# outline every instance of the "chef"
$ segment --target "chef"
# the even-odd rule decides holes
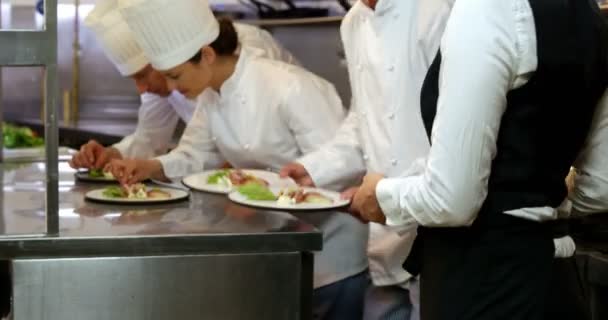
[[[89,27],[101,45],[106,55],[113,63],[122,75],[133,79],[141,96],[141,105],[139,109],[138,122],[135,132],[111,147],[105,148],[95,140],[83,145],[79,153],[75,155],[70,163],[75,168],[102,168],[109,160],[130,157],[150,158],[166,153],[171,144],[174,133],[179,120],[189,123],[195,108],[195,103],[178,92],[170,90],[163,76],[151,67],[147,58],[133,37],[118,9],[117,0],[103,0],[98,3],[85,20],[85,25]],[[278,44],[267,31],[246,24],[235,24],[239,42],[237,53],[243,47],[269,58],[297,64],[295,58]]]
[[[439,47],[439,43],[453,0],[362,0],[356,2],[342,22],[341,33],[346,55],[353,95],[350,115],[334,140],[319,151],[305,156],[282,170],[282,174],[291,176],[301,183],[323,185],[359,169],[353,166],[353,159],[363,159],[366,165],[364,169],[370,172],[381,172],[388,176],[398,176],[417,158],[427,155],[429,145],[420,116],[420,89],[427,71]],[[417,281],[401,267],[415,238],[415,227],[400,234],[379,224],[371,223],[368,250],[370,273],[372,283],[367,290],[364,319],[417,319]],[[353,188],[344,194],[350,197],[357,188]]]
[[[223,20],[218,23],[204,0],[150,0],[144,1],[126,0],[120,2],[124,18],[154,69],[159,70],[168,80],[169,87],[178,91],[188,98],[199,97],[197,108],[178,146],[168,154],[152,159],[113,160],[108,168],[122,183],[130,184],[149,178],[174,178],[218,167],[217,158],[223,158],[237,168],[252,168],[277,170],[287,163],[317,148],[333,136],[344,117],[343,107],[335,88],[325,80],[297,66],[262,58],[245,49],[235,56],[236,34],[231,21]],[[329,212],[302,217],[324,231],[324,250],[315,256],[314,295],[315,319],[356,319],[360,317],[365,286],[367,227],[348,214]]]
[[[426,320],[447,319],[543,319],[555,248],[550,222],[559,217],[557,208],[567,196],[571,214],[600,212],[608,209],[608,170],[605,165],[608,154],[608,104],[606,92],[608,81],[608,30],[595,1],[508,0],[502,1],[469,0],[455,2],[437,55],[426,77],[421,96],[422,116],[432,144],[428,158],[414,166],[401,178],[385,178],[380,174],[369,174],[354,197],[354,206],[364,219],[399,228],[414,224],[422,225],[415,243],[421,274],[421,317]],[[564,180],[574,162],[578,172],[573,191],[568,195]]]

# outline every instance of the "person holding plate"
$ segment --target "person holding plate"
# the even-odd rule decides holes
[[[305,185],[323,185],[342,178],[360,169],[352,164],[355,158],[364,161],[369,172],[381,172],[388,176],[398,176],[418,158],[427,155],[429,144],[420,115],[420,89],[427,71],[436,53],[454,0],[362,0],[356,2],[343,20],[341,27],[341,37],[344,45],[353,96],[350,113],[335,139],[315,152],[305,155],[283,168],[282,174],[293,178],[299,183]],[[418,319],[417,279],[401,267],[408,255],[416,234],[415,228],[399,231],[371,222],[368,249],[370,281],[365,300],[364,320]],[[349,199],[358,188],[353,186],[343,194]]]
[[[268,169],[278,170],[287,163],[316,149],[334,135],[344,117],[344,109],[335,88],[327,81],[297,66],[260,57],[246,48],[236,55],[237,37],[233,24],[227,20],[218,21],[213,15],[206,1],[196,0],[127,0],[119,1],[123,16],[152,66],[166,77],[170,88],[189,98],[198,98],[196,110],[178,146],[168,154],[152,159],[136,159],[114,160],[108,165],[111,172],[124,184],[131,184],[150,178],[160,179],[180,177],[218,167],[216,159],[223,158],[237,168]],[[324,250],[316,254],[314,278],[314,307],[315,319],[357,319],[360,315],[365,284],[367,228],[349,215],[330,212],[303,217],[324,231]]]
[[[437,55],[426,76],[421,95],[421,114],[431,145],[428,157],[412,166],[402,177],[385,178],[380,174],[369,174],[354,197],[353,206],[362,219],[382,223],[394,228],[420,225],[412,257],[406,264],[419,269],[421,278],[421,315],[424,320],[546,319],[546,307],[556,301],[550,299],[556,244],[553,240],[557,219],[574,215],[604,212],[608,209],[608,57],[608,28],[595,0],[508,0],[494,1],[476,0],[460,1],[456,0]],[[568,192],[565,180],[573,164],[576,169],[572,190]]]

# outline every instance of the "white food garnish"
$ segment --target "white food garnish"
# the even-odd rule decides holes
[[[232,183],[230,179],[228,177],[224,176],[218,180],[218,184],[222,186],[230,188],[231,186],[232,188]]]
[[[295,199],[290,197],[286,195],[282,195],[278,197],[277,202],[278,204],[285,205],[292,205],[296,203]]]

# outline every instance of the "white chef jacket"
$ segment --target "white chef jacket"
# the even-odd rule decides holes
[[[174,132],[180,119],[186,123],[190,121],[195,109],[195,102],[186,98],[177,91],[173,91],[167,98],[151,93],[146,93],[141,96],[141,104],[138,114],[138,123],[134,133],[126,137],[120,142],[114,145],[124,157],[151,158],[166,153],[171,145]],[[238,53],[244,47],[258,55],[298,65],[298,62],[289,51],[285,50],[267,31],[254,26],[244,24],[234,23],[239,41]]]
[[[313,151],[333,137],[344,117],[344,112],[341,101],[333,85],[300,67],[259,57],[246,49],[241,52],[233,75],[221,86],[220,93],[208,88],[198,99],[198,104],[193,118],[187,126],[179,145],[169,153],[156,158],[161,162],[165,175],[171,179],[217,167],[220,163],[217,159],[225,159],[235,167],[277,170],[305,154]],[[341,213],[324,213],[320,215],[301,216],[324,231],[324,250],[316,256],[314,284],[318,288],[361,272],[367,268],[365,249],[367,241],[367,228],[348,215]]]
[[[433,146],[424,165],[412,170],[405,177],[381,180],[376,190],[377,197],[386,216],[388,225],[401,226],[416,223],[432,227],[470,225],[475,219],[488,191],[487,183],[491,168],[491,163],[496,153],[496,144],[502,116],[506,108],[506,96],[508,91],[521,87],[531,78],[538,66],[534,18],[528,0],[514,0],[494,1],[470,0],[456,2],[441,43],[442,59],[440,76],[438,108],[432,134]],[[574,191],[569,197],[573,211],[590,213],[608,210],[608,168],[605,164],[608,154],[608,95],[605,94],[597,108],[588,140],[575,165],[579,173]],[[531,220],[544,221],[557,218],[557,209],[549,207],[513,209],[504,213]]]
[[[350,114],[335,139],[317,152],[306,156],[299,160],[309,171],[316,184],[327,184],[338,178],[362,171],[377,172],[389,176],[398,176],[417,158],[425,156],[430,148],[420,113],[420,90],[427,71],[438,50],[440,39],[453,1],[439,0],[382,0],[373,11],[360,1],[355,4],[342,22],[341,33],[347,60],[353,96]],[[415,228],[399,233],[377,224],[371,223],[368,250],[371,277],[376,285],[390,285],[403,283],[411,277],[401,266],[408,255],[415,236]],[[365,165],[359,164],[357,159],[364,159]]]

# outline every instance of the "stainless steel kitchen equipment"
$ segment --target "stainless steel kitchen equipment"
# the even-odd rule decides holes
[[[2,48],[0,52],[0,66],[44,66],[44,101],[43,105],[45,130],[46,178],[46,227],[45,234],[50,235],[57,235],[59,230],[58,213],[58,183],[57,179],[58,157],[58,136],[56,98],[58,90],[57,85],[57,0],[44,0],[44,30],[0,30],[0,44]],[[2,112],[2,106],[0,100],[0,112]],[[0,130],[0,138],[3,138],[2,134]]]
[[[303,220],[310,212],[297,217],[286,213],[263,211],[237,206],[222,196],[193,192],[189,201],[156,206],[110,205],[91,203],[84,200],[84,194],[90,190],[104,187],[104,184],[88,184],[74,181],[74,171],[64,162],[59,163],[58,201],[60,230],[57,236],[40,236],[45,230],[44,163],[10,163],[0,164],[3,188],[0,192],[0,232],[5,235],[0,240],[0,259],[11,261],[13,304],[11,319],[20,320],[175,319],[268,320],[311,319],[313,252],[322,248],[322,235]]]

